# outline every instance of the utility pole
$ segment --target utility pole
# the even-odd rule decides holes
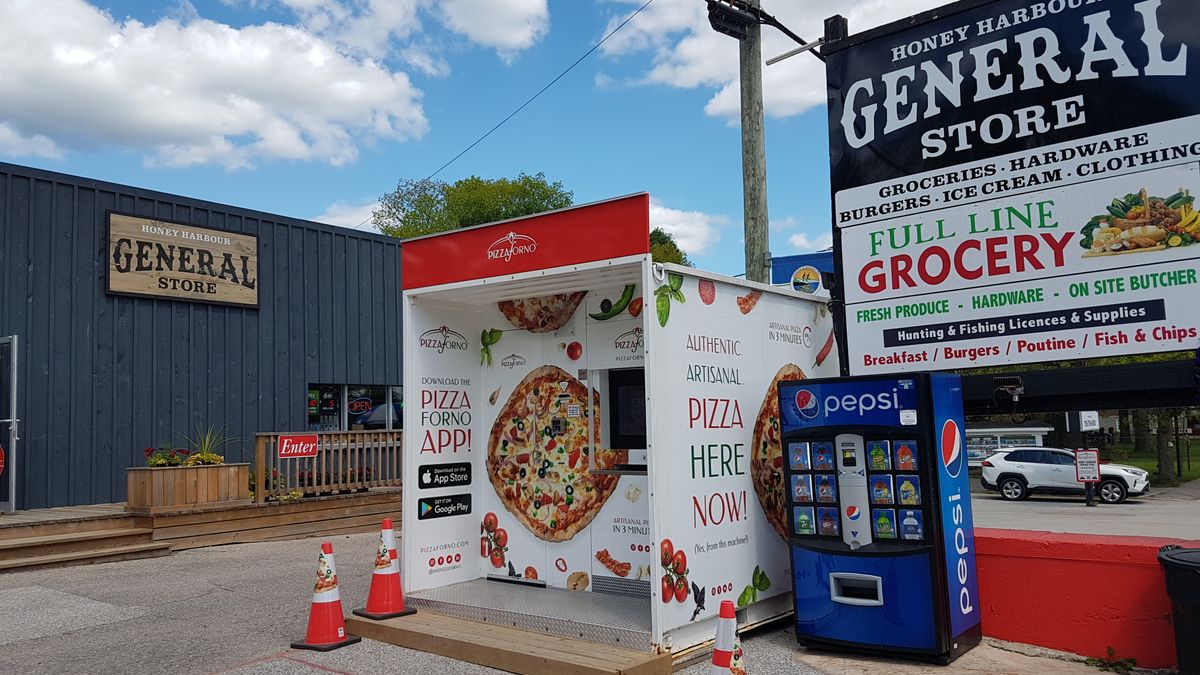
[[[739,40],[744,219],[745,261],[745,276],[748,280],[769,283],[770,256],[769,247],[769,226],[763,117],[761,27],[763,23],[773,26],[801,45],[801,48],[772,59],[768,64],[814,49],[821,43],[807,43],[772,16],[761,9],[761,0],[707,0],[709,21],[714,30]],[[818,52],[812,51],[817,58],[824,59]]]
[[[747,37],[740,41],[740,81],[745,257],[745,276],[747,280],[769,283],[769,228],[762,87],[761,25],[756,23],[748,28]],[[747,0],[747,4],[755,9],[760,9],[760,0]]]

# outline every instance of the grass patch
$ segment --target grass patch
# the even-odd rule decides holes
[[[1130,465],[1146,470],[1151,474],[1152,485],[1157,485],[1156,477],[1158,470],[1157,452],[1151,443],[1151,449],[1150,453],[1135,454],[1133,443],[1115,443],[1111,454],[1102,452],[1102,458],[1109,459],[1115,463]],[[1200,478],[1200,442],[1192,438],[1192,453],[1191,469],[1188,468],[1188,454],[1186,444],[1181,454],[1182,464],[1182,476],[1181,481],[1185,482]]]
[[[1118,463],[1122,463],[1143,469],[1150,472],[1153,484],[1157,475],[1158,467],[1158,461],[1156,457],[1131,457]],[[1200,478],[1200,457],[1193,457],[1192,468],[1188,470],[1187,463],[1185,456],[1183,467],[1183,476],[1181,480],[1185,482]]]

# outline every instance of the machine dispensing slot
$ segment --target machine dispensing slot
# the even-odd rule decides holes
[[[883,606],[882,579],[876,576],[852,573],[830,573],[830,586],[832,600],[838,603],[861,606]]]

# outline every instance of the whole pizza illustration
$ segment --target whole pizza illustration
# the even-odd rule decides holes
[[[516,387],[498,413],[488,439],[487,472],[496,493],[507,509],[534,535],[546,541],[560,542],[569,540],[589,524],[615,489],[618,476],[592,473],[589,468],[590,447],[587,422],[593,420],[593,439],[600,439],[599,393],[593,391],[589,414],[586,387],[561,368],[546,365],[533,370]],[[626,460],[626,450],[598,449],[594,462],[595,469],[609,469]]]
[[[534,333],[545,333],[559,330],[568,323],[588,293],[584,291],[576,292],[529,298],[502,301],[497,303],[498,309],[513,326]]]
[[[779,370],[768,387],[753,428],[751,475],[756,494],[769,522],[781,537],[787,539],[786,495],[784,490],[783,459],[781,439],[780,416],[777,388],[780,381],[805,379],[805,375],[797,365],[788,363]]]

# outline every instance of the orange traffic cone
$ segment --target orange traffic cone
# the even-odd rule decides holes
[[[730,673],[735,649],[736,615],[734,604],[731,600],[723,600],[720,608],[719,617],[710,669],[710,675],[726,675]]]
[[[386,619],[413,614],[417,611],[411,608],[405,609],[392,519],[388,518],[383,521],[368,599],[365,608],[353,610],[353,614],[375,620]]]
[[[334,562],[332,544],[324,541],[321,546],[322,551],[319,557],[317,576],[311,607],[306,636],[304,642],[291,642],[291,648],[328,651],[362,641],[360,637],[347,635],[338,586],[336,570]]]

